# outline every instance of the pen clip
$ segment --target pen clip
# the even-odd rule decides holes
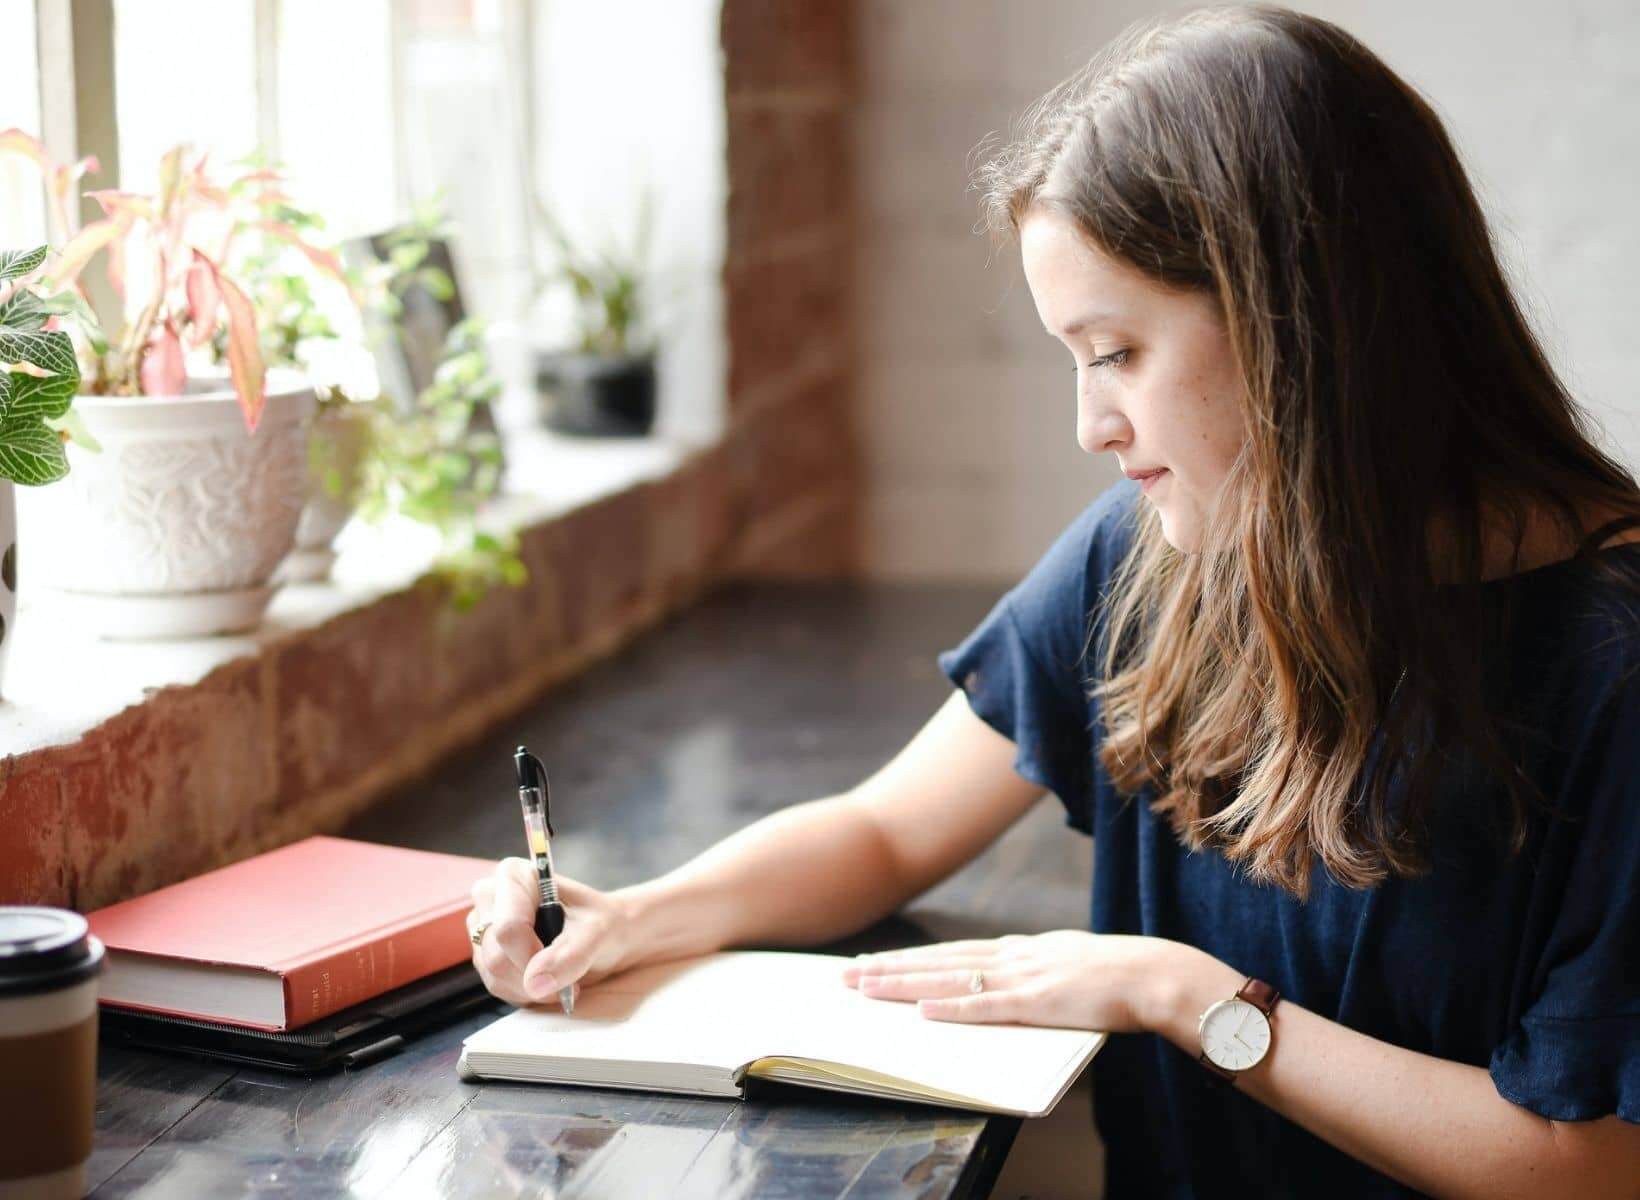
[[[550,812],[550,795],[545,768],[538,759],[521,744],[515,751],[515,768],[521,793],[528,790],[538,791],[541,797],[542,819],[549,837],[555,836],[551,823]]]

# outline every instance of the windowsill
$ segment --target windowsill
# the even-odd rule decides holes
[[[84,633],[51,608],[49,594],[33,597],[27,586],[27,530],[23,537],[20,609],[0,706],[0,752],[14,756],[45,747],[69,743],[163,687],[193,685],[225,663],[257,654],[261,648],[412,586],[432,565],[437,542],[428,531],[407,521],[376,527],[354,520],[337,539],[338,558],[328,582],[285,585],[277,591],[261,627],[241,635],[143,642],[105,641]],[[490,529],[521,531],[633,487],[670,476],[703,446],[672,437],[580,439],[535,428],[507,431],[504,489],[485,514],[484,523]]]

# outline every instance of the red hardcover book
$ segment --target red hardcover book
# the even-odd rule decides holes
[[[89,927],[107,946],[107,967],[100,986],[101,1003],[273,1031],[294,1030],[349,1006],[468,959],[471,951],[464,923],[472,884],[493,869],[491,861],[327,837],[312,837],[88,914]]]

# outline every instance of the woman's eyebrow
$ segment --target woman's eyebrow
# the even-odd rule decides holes
[[[1092,325],[1117,318],[1120,314],[1109,311],[1101,311],[1087,314],[1077,319],[1066,326],[1061,334],[1057,335],[1050,329],[1044,327],[1050,336],[1068,336],[1079,332]]]

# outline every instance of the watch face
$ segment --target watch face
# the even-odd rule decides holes
[[[1238,997],[1212,1005],[1202,1016],[1199,1030],[1203,1049],[1210,1061],[1223,1069],[1242,1070],[1253,1066],[1263,1058],[1270,1045],[1270,1026],[1265,1014],[1255,1006]]]

